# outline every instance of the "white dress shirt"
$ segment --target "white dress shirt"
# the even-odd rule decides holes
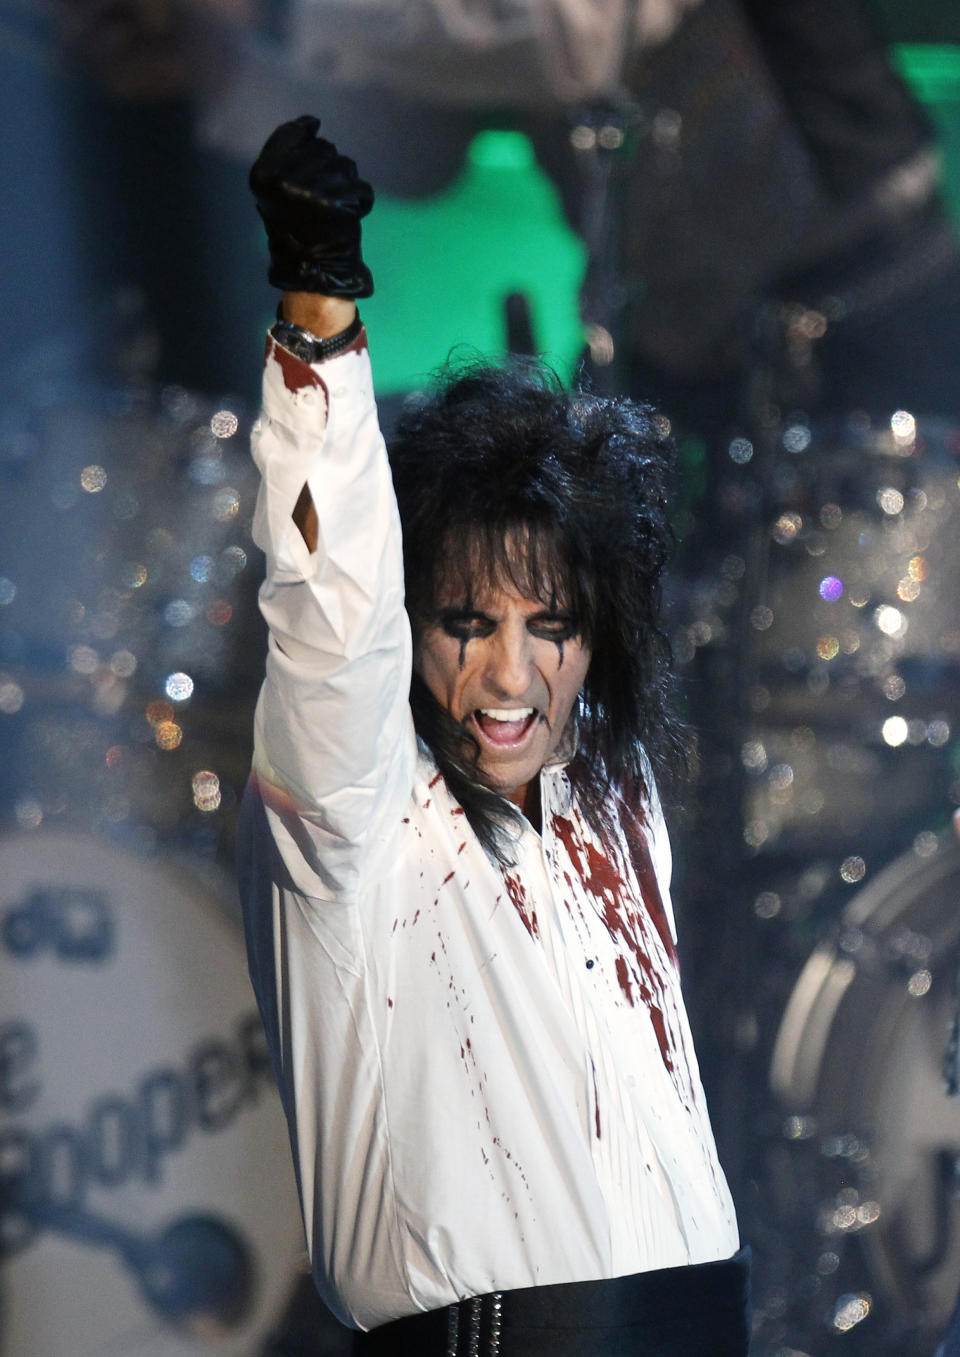
[[[254,455],[263,477],[254,533],[268,560],[260,602],[271,631],[267,673],[257,710],[254,769],[242,824],[241,880],[253,977],[290,1126],[308,1240],[318,1286],[335,1313],[361,1329],[488,1291],[599,1278],[730,1257],[739,1245],[732,1204],[716,1154],[680,990],[669,896],[670,851],[658,804],[632,812],[643,831],[600,841],[587,826],[563,765],[541,773],[542,834],[527,825],[517,836],[510,870],[489,859],[414,732],[408,702],[412,639],[403,603],[400,533],[389,468],[377,424],[366,343],[311,369],[269,341]],[[290,515],[306,482],[320,521],[317,550],[310,553]],[[632,813],[610,792],[627,824]]]

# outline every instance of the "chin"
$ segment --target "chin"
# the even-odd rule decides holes
[[[505,773],[503,769],[494,769],[484,768],[481,763],[479,770],[482,779],[485,784],[502,796],[511,799],[539,775],[541,765],[532,766],[528,769],[521,768]]]

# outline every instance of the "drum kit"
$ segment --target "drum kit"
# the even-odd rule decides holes
[[[921,253],[892,272],[883,295],[866,287],[813,304],[756,302],[731,342],[747,356],[731,405],[741,414],[740,430],[702,440],[685,438],[680,408],[676,425],[692,491],[678,516],[680,555],[667,598],[674,657],[699,745],[693,813],[673,828],[687,953],[687,994],[721,1153],[734,1191],[743,1237],[754,1246],[754,1357],[812,1357],[833,1353],[930,1357],[946,1328],[960,1288],[960,1084],[957,1066],[960,980],[960,842],[953,815],[960,802],[960,551],[960,425],[897,407],[824,412],[820,341],[839,328],[896,325],[898,304],[929,283],[934,264]],[[611,220],[625,220],[626,168],[593,150],[579,155],[594,209],[592,266],[584,296],[597,330],[619,337],[631,335],[630,305],[613,251],[600,249]],[[600,389],[625,389],[624,342],[618,338],[596,374]],[[606,140],[615,161],[632,125],[630,106],[619,112],[625,136]]]
[[[736,882],[723,898],[737,918],[726,926],[745,956],[739,977],[750,992],[752,1021],[742,1079],[726,1106],[760,1105],[741,1135],[742,1181],[735,1184],[743,1231],[755,1250],[755,1350],[770,1357],[798,1353],[931,1354],[946,1326],[960,1285],[960,1107],[957,1101],[957,1003],[960,956],[960,844],[951,819],[960,799],[957,729],[960,713],[960,637],[954,600],[959,596],[960,433],[955,425],[899,410],[880,423],[862,411],[828,421],[780,412],[728,443],[711,512],[724,555],[709,565],[710,588],[686,580],[687,613],[674,634],[675,651],[692,673],[711,646],[723,687],[703,740],[708,771],[711,739],[735,761],[740,802],[727,810],[725,866]]]

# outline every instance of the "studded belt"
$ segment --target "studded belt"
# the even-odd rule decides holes
[[[439,1309],[405,1317],[356,1336],[354,1357],[634,1357],[746,1357],[749,1343],[749,1249],[743,1249],[729,1260],[641,1273],[621,1278],[519,1289],[472,1297]]]

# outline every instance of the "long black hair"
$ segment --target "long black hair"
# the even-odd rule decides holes
[[[510,583],[524,594],[570,610],[592,655],[577,714],[576,743],[568,769],[587,819],[598,829],[609,821],[611,784],[633,805],[648,792],[650,775],[675,770],[683,762],[683,738],[669,700],[669,645],[659,623],[659,580],[672,542],[666,504],[674,451],[667,424],[650,406],[566,389],[553,371],[523,359],[505,368],[482,364],[446,371],[430,394],[413,399],[399,417],[389,453],[403,532],[406,602],[415,637],[457,580],[467,600],[482,585]],[[410,695],[415,726],[484,846],[505,862],[509,856],[509,828],[517,809],[478,779],[475,757],[462,729],[415,674]]]

